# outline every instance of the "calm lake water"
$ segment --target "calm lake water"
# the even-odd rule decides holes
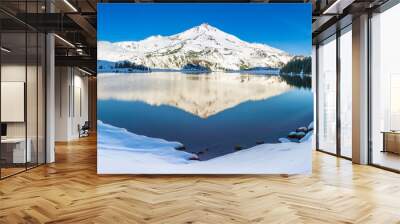
[[[98,75],[98,119],[111,125],[124,128],[131,132],[142,135],[180,142],[186,146],[186,151],[198,154],[201,160],[205,160],[234,152],[238,146],[245,148],[254,146],[257,142],[276,143],[280,137],[286,137],[288,133],[301,126],[307,126],[313,119],[313,97],[310,87],[310,78],[270,76],[266,75],[252,75],[229,73],[213,73],[205,75],[193,75],[170,72],[157,73],[134,74],[110,73]]]

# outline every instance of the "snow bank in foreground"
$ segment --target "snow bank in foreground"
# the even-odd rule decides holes
[[[206,161],[189,160],[196,155],[174,149],[183,145],[177,142],[169,142],[162,139],[152,138],[131,133],[124,129],[105,124],[100,121],[98,121],[98,173],[101,174],[290,174],[307,173],[311,172],[311,135],[307,135],[301,143],[290,143],[264,144],[219,157]]]

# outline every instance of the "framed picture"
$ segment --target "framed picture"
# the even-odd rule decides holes
[[[313,133],[313,96],[311,88],[311,4],[115,4],[98,4],[98,174],[291,174],[311,172],[311,141]]]

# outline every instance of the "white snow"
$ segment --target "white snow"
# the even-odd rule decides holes
[[[190,158],[197,158],[196,155],[174,149],[183,145],[178,142],[169,142],[163,139],[151,138],[144,136],[134,134],[129,132],[125,129],[115,127],[104,123],[98,120],[98,127],[99,131],[98,138],[98,148],[102,150],[113,150],[129,152],[134,153],[139,153],[147,155],[151,155],[155,158],[168,158],[168,162],[175,163],[187,163]]]
[[[143,65],[150,68],[175,69],[180,69],[185,65],[189,63],[198,64],[209,68],[214,71],[231,70],[239,70],[242,68],[267,67],[274,68],[279,68],[290,60],[292,56],[281,50],[269,46],[265,44],[247,42],[207,24],[202,24],[183,32],[170,36],[152,36],[140,41],[128,41],[111,43],[107,41],[98,41],[98,60],[102,60],[111,62],[115,62],[127,60],[139,65]]]
[[[314,122],[311,122],[307,128],[309,130],[314,129]]]
[[[229,154],[205,161],[189,160],[196,155],[174,149],[182,145],[177,142],[169,142],[164,140],[142,136],[131,133],[124,129],[111,126],[98,121],[98,163],[97,168],[99,174],[302,174],[311,172],[311,139],[312,133],[307,134],[307,138],[303,138],[301,143],[288,143],[266,144],[258,145],[254,147]]]
[[[279,138],[278,141],[282,143],[286,143],[293,142],[287,138]]]

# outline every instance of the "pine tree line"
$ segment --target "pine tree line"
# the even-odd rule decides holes
[[[115,63],[115,68],[128,68],[136,70],[149,70],[149,68],[145,66],[141,65],[136,65],[135,63],[128,61],[122,61],[124,62],[119,62]]]
[[[295,57],[284,66],[281,69],[281,74],[291,74],[289,73],[299,74],[302,72],[305,74],[311,74],[311,57],[305,57],[303,58]]]

